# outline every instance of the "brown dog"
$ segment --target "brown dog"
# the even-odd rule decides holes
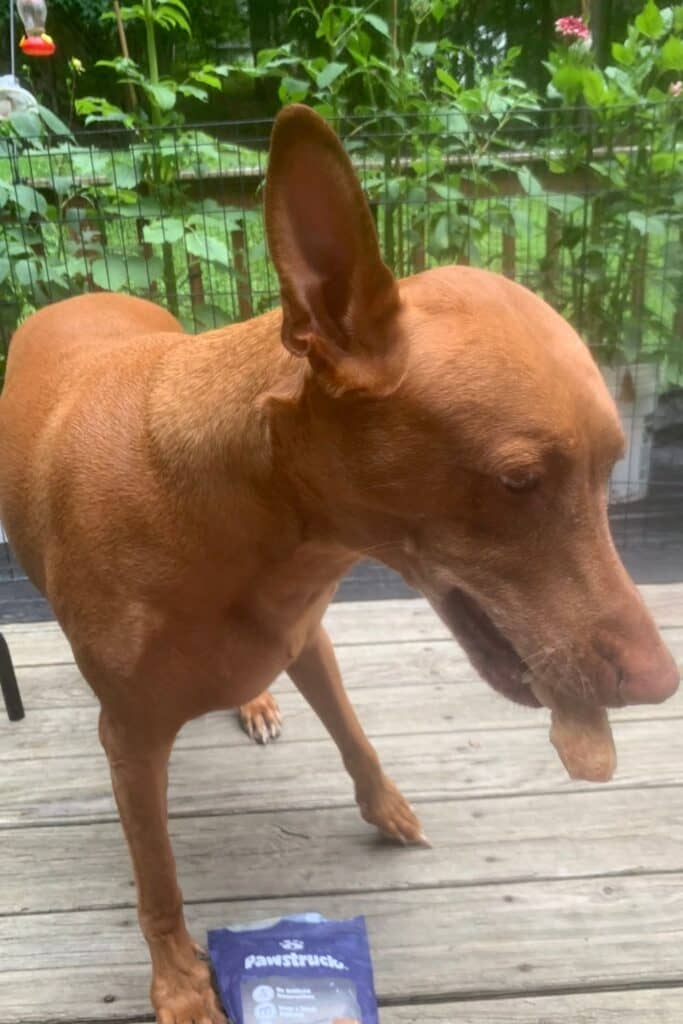
[[[678,686],[677,670],[611,544],[606,512],[607,476],[624,443],[615,408],[585,347],[565,321],[526,289],[488,272],[450,266],[397,282],[382,262],[370,213],[349,161],[332,130],[306,107],[283,111],[274,128],[266,193],[267,236],[281,283],[282,310],[190,339],[170,315],[141,300],[103,293],[76,298],[36,313],[15,333],[0,408],[0,510],[10,538],[29,575],[50,599],[83,674],[101,701],[100,735],[111,765],[113,787],[136,871],[140,920],[153,960],[152,999],[160,1024],[222,1021],[207,972],[186,930],[166,821],[167,760],[182,723],[209,710],[249,704],[285,668],[338,744],[365,818],[393,837],[419,841],[421,828],[408,804],[385,775],[349,704],[321,618],[340,578],[365,552],[380,558],[426,594],[488,682],[514,700],[535,704],[529,679],[602,706],[663,700]],[[276,715],[267,699],[257,709]]]

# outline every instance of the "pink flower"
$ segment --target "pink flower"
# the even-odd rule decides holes
[[[588,27],[581,17],[572,16],[568,16],[557,19],[555,23],[555,28],[558,34],[564,39],[568,41],[579,40],[590,43],[591,39],[591,34]]]
[[[670,95],[674,97],[680,97],[683,93],[683,81],[679,80],[671,83],[668,90]]]

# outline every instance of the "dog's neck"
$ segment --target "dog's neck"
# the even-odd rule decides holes
[[[266,418],[263,413],[263,398],[279,379],[286,376],[288,363],[293,362],[279,343],[280,313],[275,311],[249,321],[191,337],[176,338],[169,335],[169,348],[160,356],[150,388],[147,425],[149,436],[160,463],[181,488],[186,481],[193,484],[210,469],[223,479],[226,473],[241,476],[260,475],[269,449]]]
[[[169,338],[169,347],[160,355],[149,390],[146,425],[149,448],[164,484],[176,502],[191,504],[195,515],[222,517],[225,508],[244,516],[269,505],[286,533],[296,519],[298,532],[317,542],[324,538],[335,548],[339,547],[326,522],[325,480],[316,480],[305,465],[318,457],[314,428],[299,402],[306,361],[289,354],[281,343],[281,312],[276,310],[249,321],[193,337]]]

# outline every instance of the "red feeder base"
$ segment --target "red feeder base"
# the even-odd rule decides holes
[[[27,56],[44,57],[48,57],[54,54],[56,46],[52,38],[48,34],[44,33],[39,36],[32,35],[27,37],[23,37],[20,42],[20,48]]]

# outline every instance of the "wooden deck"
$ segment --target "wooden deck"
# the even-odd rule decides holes
[[[459,649],[422,600],[334,605],[327,616],[349,690],[388,771],[418,808],[434,848],[400,850],[380,841],[358,816],[334,747],[302,700],[285,681],[276,685],[287,720],[282,740],[267,749],[250,746],[231,715],[214,715],[190,725],[179,738],[171,768],[171,827],[192,931],[202,941],[208,927],[310,909],[334,916],[367,915],[384,1024],[681,1024],[683,1007],[683,693],[665,706],[625,710],[612,716],[621,766],[613,783],[603,788],[569,782],[547,739],[547,713],[516,709],[478,682]],[[147,951],[137,930],[131,872],[113,806],[105,760],[96,739],[96,705],[74,667],[66,641],[53,623],[6,628],[28,714],[14,727],[0,717],[0,1024],[102,1023],[135,1024],[149,1020]],[[683,664],[683,585],[643,588],[678,660]]]

